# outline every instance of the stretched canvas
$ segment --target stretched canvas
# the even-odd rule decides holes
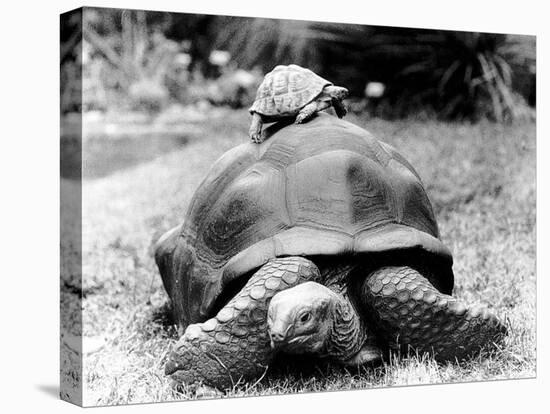
[[[88,406],[282,394],[535,377],[536,360],[535,180],[536,68],[535,36],[275,19],[84,7],[61,15],[60,57],[61,101],[61,344],[60,391],[62,400]]]

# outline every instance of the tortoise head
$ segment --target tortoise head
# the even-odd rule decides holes
[[[340,300],[337,294],[326,287],[314,282],[307,282],[294,287],[277,293],[271,300],[268,310],[268,329],[271,340],[272,349],[280,350],[290,353],[299,354],[306,353],[319,354],[323,352],[326,347],[333,325],[333,310],[336,302]]]
[[[325,87],[324,92],[328,95],[333,99],[340,100],[340,101],[346,98],[349,94],[349,92],[347,88],[331,85]]]

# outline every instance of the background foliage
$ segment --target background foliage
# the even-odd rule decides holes
[[[201,103],[245,107],[252,103],[256,89],[264,74],[278,64],[296,63],[308,67],[337,84],[348,87],[351,91],[350,110],[364,110],[385,117],[402,117],[420,112],[429,113],[445,119],[477,119],[485,117],[498,121],[505,121],[532,116],[536,102],[535,91],[536,67],[535,38],[531,36],[372,26],[302,21],[108,9],[85,9],[83,30],[84,109],[108,110],[113,107],[157,112],[171,103],[192,104]],[[365,96],[365,87],[370,81],[383,84],[384,92],[380,97]],[[62,87],[66,89],[76,88],[70,81],[73,69],[64,67],[65,80]],[[78,24],[65,28],[66,37],[80,28]],[[67,101],[64,111],[75,110]]]

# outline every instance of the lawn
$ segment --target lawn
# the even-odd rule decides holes
[[[438,364],[430,358],[419,356],[392,360],[377,369],[365,368],[358,372],[322,365],[298,371],[285,366],[273,370],[257,384],[239,384],[225,396],[240,396],[400,385],[533,377],[536,369],[536,251],[535,122],[506,125],[490,123],[446,123],[429,120],[387,121],[349,114],[348,120],[364,127],[380,139],[393,145],[414,165],[424,182],[435,209],[443,241],[454,252],[456,285],[454,294],[470,303],[484,303],[505,319],[510,331],[501,350],[461,364]],[[190,391],[174,389],[163,372],[167,354],[177,339],[177,332],[167,313],[167,298],[152,256],[151,244],[163,232],[181,221],[194,191],[214,161],[225,151],[246,141],[249,117],[246,112],[226,111],[213,119],[196,121],[188,134],[181,127],[179,146],[168,146],[135,163],[127,162],[102,174],[96,161],[105,157],[92,138],[88,140],[90,159],[86,160],[91,177],[83,183],[83,281],[82,292],[84,348],[83,372],[84,405],[125,404],[196,398]],[[68,291],[61,296],[69,300],[72,294]],[[140,140],[126,145],[144,145]]]

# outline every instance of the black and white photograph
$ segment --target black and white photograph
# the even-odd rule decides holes
[[[60,171],[60,399],[85,407],[312,393],[535,378],[537,374],[537,35],[463,30],[154,10],[153,1],[150,10],[97,7],[71,9],[59,15]]]
[[[312,21],[85,7],[61,15],[60,76],[61,110],[61,398],[87,406],[297,393],[534,377],[536,362],[535,176],[536,134],[536,36],[366,25]]]

